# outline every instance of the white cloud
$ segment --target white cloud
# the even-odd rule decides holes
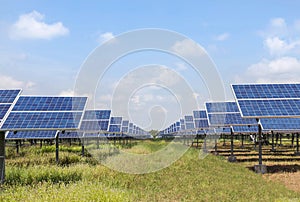
[[[182,56],[194,56],[205,55],[206,53],[204,49],[199,45],[193,41],[188,39],[183,39],[185,40],[175,42],[175,43],[171,48],[171,50]]]
[[[61,94],[58,95],[63,96],[74,96],[75,94],[74,90],[70,89],[66,90],[65,90],[59,93]]]
[[[181,63],[177,63],[175,64],[176,68],[175,70],[179,72],[184,71],[188,69],[187,65],[185,63],[179,62]]]
[[[0,75],[0,88],[4,89],[19,88],[26,89],[30,89],[35,86],[35,83],[31,81],[26,82],[15,79],[12,77],[4,75]]]
[[[228,33],[223,33],[215,37],[215,40],[218,41],[223,41],[227,40],[230,36],[230,34]]]
[[[48,24],[44,22],[45,16],[42,14],[36,11],[31,11],[33,12],[21,15],[20,14],[18,21],[14,23],[11,27],[10,32],[10,37],[13,39],[51,39],[55,37],[68,35],[69,33],[69,29],[64,26],[62,22],[56,22],[52,24]]]
[[[272,19],[271,19],[270,23],[271,27],[284,28],[286,27],[286,23],[284,19],[282,18],[274,18]]]
[[[103,43],[108,41],[112,42],[116,40],[115,37],[112,32],[105,32],[107,33],[100,34],[100,35],[97,40],[99,44],[100,43]]]
[[[257,82],[299,82],[300,80],[300,62],[297,58],[291,57],[281,57],[273,60],[269,60],[265,59],[256,64],[251,65],[247,70],[246,74],[249,80],[250,79],[254,79],[256,83]]]
[[[268,49],[270,54],[273,55],[283,55],[288,53],[298,48],[299,48],[300,42],[300,40],[296,40],[291,42],[290,43],[286,41],[281,39],[278,37],[269,37],[264,40],[264,46]]]

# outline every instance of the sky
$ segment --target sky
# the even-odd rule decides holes
[[[134,31],[152,28],[172,31],[188,38],[189,43],[181,44],[175,43],[175,47],[184,54],[193,53],[194,42],[201,46],[216,68],[218,75],[208,79],[217,81],[220,76],[223,84],[225,100],[233,100],[230,84],[239,83],[300,82],[300,16],[299,12],[300,2],[291,0],[241,1],[120,1],[32,1],[1,0],[0,15],[0,88],[22,88],[25,95],[76,95],[76,82],[85,63],[93,52],[106,43],[117,43],[120,35]],[[121,116],[132,121],[146,129],[162,129],[187,114],[191,114],[193,109],[204,109],[204,102],[214,100],[214,95],[219,93],[208,87],[205,76],[198,74],[188,62],[171,54],[155,50],[146,50],[128,54],[114,62],[98,80],[94,94],[88,94],[90,102],[88,108],[112,109],[115,116]],[[184,86],[192,92],[184,91],[174,93],[180,86]]]

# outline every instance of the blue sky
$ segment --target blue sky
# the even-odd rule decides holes
[[[227,99],[233,99],[230,87],[230,83],[271,82],[300,82],[300,26],[299,1],[194,1],[61,1],[2,1],[0,12],[0,88],[23,88],[23,94],[52,95],[72,95],[75,81],[81,66],[90,53],[106,40],[135,29],[152,28],[159,28],[175,31],[188,37],[202,46],[214,62],[223,80]],[[95,97],[96,108],[111,108],[112,92],[120,80],[130,71],[140,66],[155,63],[174,70],[184,78],[194,90],[199,108],[204,108],[203,103],[212,99],[202,80],[194,74],[193,69],[179,59],[162,53],[148,51],[126,57],[114,64],[101,81]],[[178,109],[178,101],[174,100],[168,92],[158,88],[151,88],[138,91],[128,100],[124,101],[130,105],[130,118],[134,119],[139,125],[150,128],[160,128],[162,121],[167,125],[177,120],[183,115],[191,112]],[[113,114],[129,118],[129,114],[118,114],[117,107]]]

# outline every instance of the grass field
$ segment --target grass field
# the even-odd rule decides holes
[[[1,188],[0,201],[121,201],[289,201],[300,201],[300,193],[287,189],[283,182],[277,179],[272,179],[269,177],[256,174],[248,169],[242,164],[232,164],[227,162],[226,157],[209,155],[203,160],[199,159],[199,150],[191,148],[177,161],[169,167],[153,173],[138,175],[122,173],[111,170],[100,164],[90,157],[80,157],[81,148],[78,146],[60,146],[60,165],[55,165],[55,150],[54,146],[45,146],[41,149],[38,147],[32,147],[22,148],[20,154],[16,155],[13,148],[7,149],[7,167],[6,184]],[[153,152],[161,148],[169,142],[162,140],[160,141],[145,141],[134,144],[131,148],[124,148],[124,150],[136,153],[144,154]]]

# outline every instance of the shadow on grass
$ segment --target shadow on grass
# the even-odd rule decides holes
[[[273,173],[277,173],[290,172],[291,173],[300,171],[300,165],[295,164],[293,165],[275,165],[267,166],[267,172],[273,174]],[[246,167],[250,170],[254,172],[254,166],[250,166],[252,167]]]

